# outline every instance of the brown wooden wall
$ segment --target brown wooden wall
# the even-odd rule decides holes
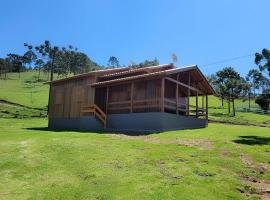
[[[95,92],[94,88],[86,85],[95,82],[95,76],[86,76],[88,77],[83,77],[79,79],[76,79],[62,82],[58,82],[51,84],[50,93],[49,118],[73,118],[80,117],[81,111],[82,106],[86,106],[94,104],[94,92]]]

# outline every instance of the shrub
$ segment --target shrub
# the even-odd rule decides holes
[[[255,103],[259,105],[260,106],[262,110],[266,111],[269,110],[270,99],[265,95],[261,95],[257,97],[255,101]]]

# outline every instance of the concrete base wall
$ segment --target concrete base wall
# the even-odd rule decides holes
[[[140,133],[153,132],[157,132],[173,130],[189,129],[198,128],[202,128],[207,126],[207,120],[203,119],[197,119],[192,117],[188,117],[174,114],[158,112],[151,112],[147,113],[141,113],[119,114],[111,114],[107,116],[107,126],[105,129],[102,125],[94,116],[88,116],[77,118],[73,118],[69,119],[65,118],[57,118],[49,119],[49,128],[53,130],[68,130],[75,129],[82,130],[105,131],[130,132]]]

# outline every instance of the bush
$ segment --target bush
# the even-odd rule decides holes
[[[269,110],[270,99],[265,95],[261,95],[257,97],[255,101],[255,103],[259,105],[260,106],[262,110],[266,111]]]

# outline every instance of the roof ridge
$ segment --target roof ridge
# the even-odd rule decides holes
[[[110,74],[106,74],[100,77],[104,78],[102,77],[108,77],[116,75],[126,74],[127,73],[139,71],[147,69],[158,68],[170,66],[176,67],[172,64],[170,63],[168,64],[156,65],[145,67],[140,68],[136,68],[132,69],[132,68],[126,71],[118,72]]]

